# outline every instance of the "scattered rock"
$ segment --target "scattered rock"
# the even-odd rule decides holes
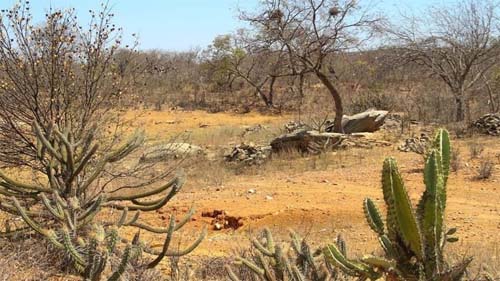
[[[214,211],[202,212],[202,217],[206,217],[213,218],[211,225],[213,225],[214,230],[230,229],[234,229],[235,230],[242,226],[243,226],[242,218],[240,217],[229,216],[224,210],[212,210]]]
[[[269,195],[268,195],[264,198],[268,201],[273,200],[273,197]]]
[[[271,152],[271,146],[257,146],[252,143],[243,143],[233,147],[231,151],[224,156],[227,162],[240,162],[245,163],[249,165],[259,165],[264,163],[264,162],[269,156]]]
[[[373,132],[378,131],[383,124],[389,112],[384,110],[369,109],[367,111],[350,116],[345,115],[342,119],[342,126],[345,134],[365,132]],[[329,121],[329,125],[327,125],[325,131],[330,132],[334,132],[334,125],[332,121]]]
[[[140,158],[140,162],[147,162],[145,163],[155,162],[191,156],[202,155],[204,152],[202,148],[198,146],[187,143],[166,143],[168,144],[163,144],[152,147],[146,150]]]
[[[478,129],[480,133],[489,135],[494,136],[500,136],[500,113],[490,113],[492,114],[487,114],[483,116],[474,122],[473,125],[476,129]]]
[[[246,192],[249,194],[255,194],[256,192],[256,190],[254,189],[250,189]]]
[[[309,130],[313,129],[309,126],[300,121],[290,121],[284,125],[285,131],[288,133],[292,133],[298,130]]]
[[[297,151],[304,153],[318,154],[326,150],[329,150],[339,146],[345,138],[345,135],[336,133],[323,133],[316,131],[299,130],[294,132],[282,135],[278,137],[271,142],[272,152]]]
[[[423,133],[422,133],[420,137],[415,137],[406,139],[404,144],[400,145],[397,149],[403,152],[413,152],[418,154],[422,154],[422,155],[426,153],[430,144],[430,139],[427,134]]]
[[[154,124],[157,125],[162,124],[166,124],[171,125],[180,123],[180,121],[176,120],[167,120],[163,121],[155,121]]]
[[[267,129],[266,127],[260,124],[258,124],[254,126],[249,126],[245,127],[243,133],[241,134],[242,136],[243,137],[247,135],[252,133],[256,133],[262,130]]]

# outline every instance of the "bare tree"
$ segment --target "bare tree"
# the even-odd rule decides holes
[[[398,58],[405,63],[415,63],[422,66],[445,83],[453,95],[456,104],[455,121],[463,121],[465,117],[465,108],[468,97],[468,91],[483,80],[484,75],[496,64],[500,54],[500,49],[498,17],[498,4],[491,1],[464,0],[452,6],[433,7],[420,18],[412,17],[405,17],[404,21],[399,21],[389,28],[389,33],[398,45]]]
[[[340,53],[355,49],[361,45],[366,39],[371,37],[373,24],[380,20],[360,7],[355,0],[345,0],[341,1],[331,0],[292,0],[288,1],[280,0],[265,0],[261,5],[261,11],[255,14],[242,13],[241,18],[249,23],[254,27],[255,41],[259,43],[262,48],[267,48],[285,53],[292,73],[299,75],[307,73],[313,73],[327,89],[333,98],[335,109],[335,115],[334,128],[336,132],[342,132],[342,118],[344,109],[341,94],[336,84],[335,69],[332,64],[327,64],[328,58],[333,59]]]
[[[121,44],[122,37],[121,30],[112,23],[113,15],[107,6],[103,6],[102,12],[98,13],[91,12],[91,21],[88,26],[82,27],[77,21],[74,10],[50,10],[46,15],[45,22],[41,25],[34,25],[28,2],[20,2],[11,9],[3,10],[0,19],[0,161],[9,165],[25,165],[36,169],[40,168],[36,159],[37,145],[31,126],[36,121],[48,135],[53,127],[70,128],[76,139],[80,139],[94,129],[96,125],[102,126],[112,107],[123,95],[127,89],[129,80],[120,69],[115,61],[117,50],[128,47]]]
[[[254,39],[247,34],[245,30],[239,30],[237,34],[233,35],[225,35],[215,38],[213,44],[209,46],[204,55],[207,62],[212,65],[219,77],[224,77],[224,80],[231,83],[239,79],[243,81],[252,88],[256,96],[269,108],[275,107],[274,100],[276,83],[278,79],[291,75],[284,61],[284,54],[285,53],[267,48],[262,48],[258,45],[254,45]]]

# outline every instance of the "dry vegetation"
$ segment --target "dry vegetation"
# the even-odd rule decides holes
[[[49,11],[44,25],[32,26],[28,0],[0,13],[0,175],[0,280],[96,280],[115,277],[127,280],[227,280],[226,265],[234,262],[237,256],[252,258],[259,254],[249,240],[269,228],[278,244],[290,249],[289,230],[297,232],[311,248],[319,249],[334,242],[340,233],[347,243],[351,259],[382,252],[363,214],[363,200],[368,196],[381,206],[385,199],[380,188],[382,162],[390,155],[396,158],[411,201],[416,202],[424,190],[422,173],[432,145],[423,141],[420,154],[403,152],[397,148],[409,138],[424,138],[442,126],[450,131],[453,145],[447,191],[446,228],[458,227],[459,242],[448,245],[444,253],[450,264],[474,256],[463,280],[500,280],[500,144],[497,132],[500,124],[488,124],[489,136],[471,123],[488,112],[497,117],[500,107],[500,57],[498,7],[494,1],[463,1],[460,6],[434,8],[429,18],[408,18],[408,26],[392,23],[355,1],[291,0],[265,0],[257,11],[242,12],[241,19],[249,24],[249,29],[216,38],[206,50],[178,53],[139,50],[121,43],[121,30],[112,24],[113,16],[106,5],[92,17],[88,30],[79,26],[73,12]],[[292,120],[323,131],[329,123],[335,132],[343,132],[342,115],[362,112],[370,108],[389,110],[386,127],[359,137],[348,136],[343,145],[316,155],[290,151],[269,154],[259,162],[229,162],[225,155],[240,144],[259,149],[286,132],[285,124]],[[362,44],[377,37],[392,44],[364,50]],[[163,145],[169,152],[150,163],[148,159]],[[234,268],[243,280],[254,280],[250,270]],[[338,270],[330,268],[335,280],[350,280]],[[172,181],[175,171],[184,171],[185,185],[180,178]],[[208,228],[206,238],[198,246],[200,231]],[[184,221],[180,218],[194,207],[195,212]],[[307,278],[315,281],[313,271],[307,271]]]

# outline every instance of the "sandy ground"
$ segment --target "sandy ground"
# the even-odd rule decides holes
[[[196,230],[205,225],[210,230],[207,238],[194,254],[198,255],[227,256],[249,245],[248,237],[265,227],[271,228],[277,236],[286,238],[288,229],[293,229],[305,236],[315,245],[333,241],[339,233],[347,240],[350,251],[354,256],[373,251],[379,251],[375,237],[365,222],[362,209],[363,198],[371,197],[383,208],[383,203],[380,185],[380,172],[383,159],[388,156],[393,156],[397,159],[411,197],[415,205],[423,189],[421,169],[423,165],[422,156],[412,153],[404,153],[397,150],[397,144],[390,147],[376,147],[372,149],[352,149],[347,151],[331,152],[327,155],[303,158],[295,155],[272,160],[261,167],[236,172],[218,162],[196,161],[183,191],[161,212],[145,217],[151,224],[166,225],[166,214],[172,211],[180,214],[194,204],[197,210],[192,223],[186,229],[184,238],[196,235]],[[458,172],[451,174],[448,187],[447,227],[458,227],[460,241],[450,248],[459,254],[474,253],[494,261],[498,264],[500,221],[500,143],[497,138],[477,137],[473,139],[455,140],[453,144],[459,147],[462,167]],[[237,143],[253,137],[242,137],[239,133],[247,126],[261,124],[269,127],[272,132],[258,135],[264,138],[279,134],[279,127],[292,116],[264,116],[254,113],[243,115],[221,113],[211,114],[200,112],[148,112],[134,119],[146,129],[148,134],[153,140],[165,140],[175,133],[188,131],[192,136],[192,143],[213,149],[215,145]],[[485,181],[474,180],[479,160],[469,160],[469,144],[475,142],[485,146],[482,156],[495,162],[494,177]],[[228,215],[240,218],[243,225],[239,229],[213,230],[212,218],[201,217],[202,211],[224,210]],[[382,132],[375,136],[387,138]],[[128,114],[137,116],[137,112]]]
[[[379,146],[369,149],[355,148],[331,152],[321,156],[284,155],[273,157],[262,166],[245,168],[227,164],[223,160],[223,151],[240,142],[254,142],[258,144],[268,144],[271,139],[281,133],[285,122],[292,120],[293,116],[268,116],[255,113],[243,114],[174,111],[176,112],[127,112],[125,118],[132,122],[131,128],[144,128],[148,137],[148,145],[160,142],[167,142],[174,137],[182,136],[182,140],[201,146],[208,151],[209,160],[204,158],[188,159],[183,165],[187,175],[187,181],[183,189],[167,206],[156,212],[144,213],[140,216],[145,222],[157,226],[167,226],[169,214],[174,213],[179,218],[193,205],[196,209],[196,213],[174,242],[181,246],[193,241],[204,226],[209,229],[208,236],[189,258],[194,260],[209,257],[231,257],[250,246],[248,238],[256,235],[265,227],[270,228],[278,240],[287,239],[289,228],[306,237],[313,246],[325,245],[341,234],[348,243],[349,254],[353,257],[372,252],[380,251],[376,237],[366,224],[362,209],[363,198],[371,197],[383,211],[383,203],[380,185],[380,171],[384,157],[393,156],[397,159],[412,200],[415,205],[423,189],[422,169],[423,161],[422,156],[412,153],[404,153],[396,150],[402,139],[383,131],[373,134],[375,139],[394,142],[392,146]],[[466,139],[453,140],[453,145],[459,148],[462,168],[450,175],[448,187],[447,227],[457,227],[460,241],[448,248],[454,256],[475,255],[477,267],[484,261],[500,273],[500,143],[497,137],[475,137]],[[239,219],[242,225],[236,229],[214,230],[213,219],[201,213],[222,210],[229,216]],[[480,162],[488,158],[495,164],[493,177],[482,181],[474,180]],[[481,144],[485,149],[480,159],[470,159],[470,143]],[[165,237],[143,234],[142,237],[159,246]],[[246,129],[260,124],[264,128],[256,132],[244,133]],[[161,268],[168,270],[168,264],[162,264]],[[129,228],[129,235],[136,231]]]

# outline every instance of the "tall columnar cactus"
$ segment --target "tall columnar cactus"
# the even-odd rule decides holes
[[[192,210],[178,222],[171,215],[169,226],[164,228],[152,226],[140,221],[140,212],[149,212],[157,210],[166,205],[182,188],[184,181],[182,176],[178,176],[164,184],[153,186],[158,180],[166,177],[161,174],[140,183],[111,188],[106,184],[122,175],[121,173],[110,178],[111,171],[108,167],[122,160],[136,150],[144,142],[142,133],[136,133],[122,145],[109,152],[100,151],[98,144],[94,144],[94,137],[91,133],[77,140],[69,130],[59,130],[55,125],[43,130],[36,122],[33,126],[38,143],[38,159],[44,168],[37,174],[38,178],[32,183],[23,183],[0,171],[0,210],[23,219],[25,226],[15,229],[7,229],[1,233],[1,237],[12,236],[22,237],[26,234],[36,233],[47,239],[55,248],[65,252],[71,261],[75,269],[89,280],[99,280],[108,263],[108,257],[118,254],[122,256],[122,260],[109,280],[117,280],[125,270],[130,260],[139,253],[143,252],[158,256],[147,265],[153,267],[160,263],[164,257],[186,255],[199,245],[205,235],[205,230],[188,248],[175,251],[171,250],[170,243],[175,232],[182,228],[190,219],[193,214]],[[133,243],[119,236],[119,229],[126,226],[164,236],[165,241],[162,251],[155,250],[139,240],[138,235]],[[99,216],[105,209],[119,211],[118,217]]]
[[[338,273],[335,269],[328,268],[323,257],[321,250],[312,251],[310,246],[307,242],[292,231],[290,233],[290,247],[284,248],[278,243],[276,243],[269,229],[264,229],[262,241],[255,238],[251,240],[256,251],[251,258],[238,257],[236,263],[249,270],[254,275],[254,280],[273,281],[282,281],[286,280],[293,281],[301,281],[305,280],[320,281],[334,280]],[[229,265],[226,268],[230,280],[235,281],[241,280]]]
[[[377,257],[368,255],[359,260],[350,260],[334,245],[327,246],[324,250],[324,254],[332,264],[338,266],[348,274],[366,279],[376,280],[385,274],[388,280],[459,280],[464,273],[472,259],[467,259],[455,266],[448,266],[443,255],[443,248],[447,242],[457,242],[457,238],[451,236],[456,232],[456,228],[446,230],[445,223],[446,192],[450,163],[450,144],[448,132],[441,128],[437,133],[432,146],[425,159],[424,178],[425,190],[415,210],[412,205],[395,160],[391,158],[385,159],[382,174],[382,188],[387,211],[385,225],[378,209],[371,199],[365,199],[363,206],[365,216],[369,226],[379,237],[380,243],[385,253],[385,257]]]

